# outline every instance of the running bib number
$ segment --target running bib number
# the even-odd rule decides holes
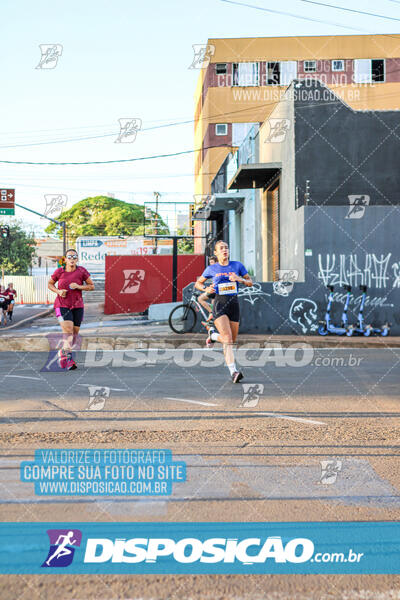
[[[218,284],[218,294],[221,295],[228,295],[237,294],[237,283],[235,280],[234,282],[230,282],[226,283]]]

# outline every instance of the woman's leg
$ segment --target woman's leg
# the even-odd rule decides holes
[[[74,324],[73,329],[73,337],[72,346],[74,349],[79,335],[80,326],[75,326]]]
[[[60,322],[63,334],[63,343],[62,348],[67,352],[71,352],[73,343],[73,321],[67,320],[63,320],[65,321]]]
[[[222,315],[215,320],[215,325],[219,333],[211,335],[211,339],[219,342],[223,344],[223,349],[226,363],[232,375],[236,368],[233,349],[233,344],[236,339],[237,331],[235,337],[233,337],[232,327],[236,323],[231,323],[227,315]],[[236,331],[234,326],[233,331]]]
[[[239,322],[230,321],[231,333],[232,337],[232,341],[234,344],[236,340],[238,335],[239,327]]]
[[[208,312],[212,313],[212,309],[208,301],[206,300],[209,300],[208,296],[206,293],[202,293],[198,298],[198,301],[204,309],[205,308]]]

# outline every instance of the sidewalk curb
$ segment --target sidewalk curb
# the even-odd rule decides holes
[[[53,306],[51,306],[51,308],[44,310],[44,311],[32,316],[27,318],[12,325],[8,326],[0,331],[0,335],[9,331],[15,328],[19,328],[21,325],[30,323],[36,319],[50,315],[53,311]]]
[[[299,338],[292,336],[276,336],[276,340],[270,335],[248,335],[242,334],[238,342],[237,348],[255,349],[288,347],[301,348],[355,349],[366,348],[387,349],[400,348],[400,338],[355,338],[321,339],[311,335],[309,339]],[[82,336],[81,351],[116,351],[154,348],[167,349],[186,349],[205,348],[205,336],[201,334],[160,336],[159,334],[150,336],[123,336],[119,335],[101,336]],[[46,335],[40,336],[26,336],[9,340],[6,347],[0,346],[0,351],[46,352],[50,350],[48,339]],[[218,344],[216,348],[222,347]]]

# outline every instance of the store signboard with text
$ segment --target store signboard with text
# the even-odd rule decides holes
[[[142,236],[125,237],[113,236],[87,236],[85,237],[78,237],[76,243],[79,259],[79,264],[87,269],[90,273],[105,273],[105,256],[120,256],[125,255],[146,256],[156,254],[168,254],[172,253],[172,240],[157,240],[157,252],[155,252],[155,245],[152,238],[146,238]]]

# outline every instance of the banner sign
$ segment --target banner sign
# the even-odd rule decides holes
[[[130,522],[108,523],[91,522],[61,523],[0,523],[0,573],[27,574],[123,574],[270,574],[400,574],[400,522],[301,522],[245,523],[241,522],[157,523]]]

